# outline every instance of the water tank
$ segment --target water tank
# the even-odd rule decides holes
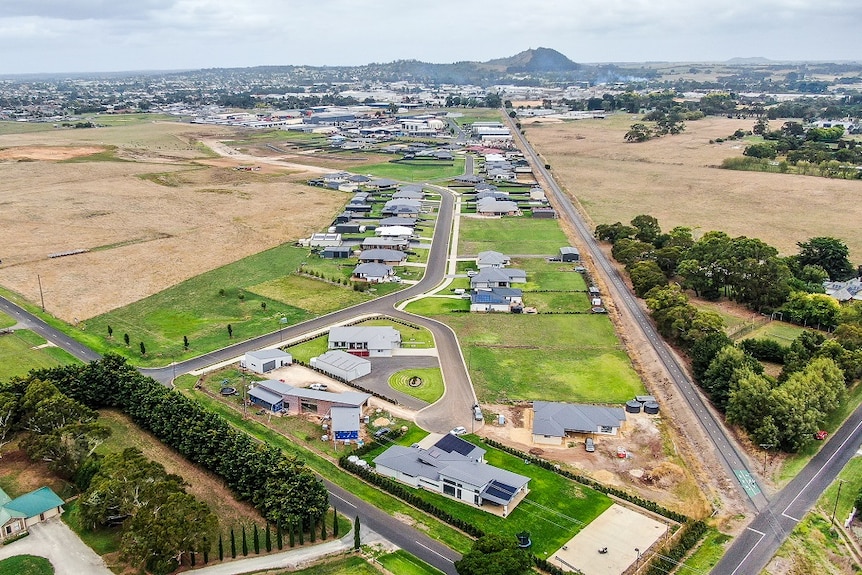
[[[625,408],[626,412],[631,413],[641,413],[641,403],[635,400],[630,400],[626,403]]]
[[[504,415],[503,414],[499,414],[498,417],[498,425],[502,426],[505,425],[506,419]]]
[[[356,463],[359,459],[359,457],[355,455],[351,455],[346,459],[351,463]]]
[[[643,407],[644,412],[648,414],[659,414],[659,404],[655,402],[646,402]]]

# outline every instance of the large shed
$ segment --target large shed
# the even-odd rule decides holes
[[[310,362],[312,367],[337,378],[347,381],[352,381],[366,375],[371,374],[371,361],[361,358],[341,350],[331,350],[319,356],[312,358]]]
[[[258,374],[263,374],[286,365],[292,365],[292,358],[291,354],[279,349],[265,349],[261,350],[251,351],[245,354],[241,365],[246,368]]]

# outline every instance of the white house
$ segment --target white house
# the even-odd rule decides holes
[[[493,198],[488,197],[478,200],[476,210],[478,214],[485,215],[522,215],[516,203],[512,201],[499,201]]]
[[[339,349],[364,357],[391,357],[394,349],[401,347],[401,333],[396,329],[390,326],[338,326],[330,328],[328,342],[328,349]]]
[[[411,238],[414,234],[414,230],[412,227],[402,226],[381,226],[374,230],[376,236],[385,237],[390,237]]]
[[[522,306],[522,290],[511,288],[490,288],[492,289],[475,290],[471,295],[471,301],[470,312],[501,312],[506,313],[510,312],[515,308]]]
[[[554,445],[561,445],[566,437],[572,434],[589,434],[616,435],[623,426],[626,420],[626,415],[624,409],[580,404],[573,404],[539,401],[533,401],[533,408],[534,413],[532,435],[533,442]]]
[[[310,238],[302,242],[311,247],[315,247],[338,246],[342,245],[342,236],[338,233],[314,233]]]
[[[292,365],[292,355],[279,349],[264,349],[248,352],[245,355],[240,365],[258,374],[263,374],[286,365]]]
[[[390,281],[394,274],[394,270],[391,266],[379,263],[363,263],[355,266],[352,276],[354,280],[360,280],[372,283],[381,283]]]
[[[337,378],[347,381],[352,381],[361,377],[367,375],[371,372],[371,361],[361,358],[341,350],[330,350],[319,356],[311,358],[310,363],[312,367]]]
[[[489,506],[502,506],[502,514],[505,518],[529,492],[528,486],[530,478],[484,463],[484,450],[454,435],[446,434],[428,449],[395,445],[386,450],[373,460],[377,473],[395,479],[411,486],[437,492],[478,507]]]

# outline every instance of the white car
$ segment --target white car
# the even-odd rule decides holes
[[[458,436],[466,434],[467,432],[466,428],[462,426],[458,426],[454,428],[449,432],[450,434]]]
[[[478,275],[480,271],[476,270],[471,270],[473,269],[466,271],[466,275],[469,277],[473,277]]]
[[[314,383],[309,386],[310,390],[321,391],[327,391],[328,386],[324,383]]]

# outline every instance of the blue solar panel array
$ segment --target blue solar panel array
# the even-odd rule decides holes
[[[514,496],[517,490],[515,487],[493,480],[483,489],[484,493],[504,501],[510,501]]]
[[[474,445],[451,434],[447,434],[434,445],[438,448],[449,453],[456,452],[462,455],[469,455],[475,447]]]

